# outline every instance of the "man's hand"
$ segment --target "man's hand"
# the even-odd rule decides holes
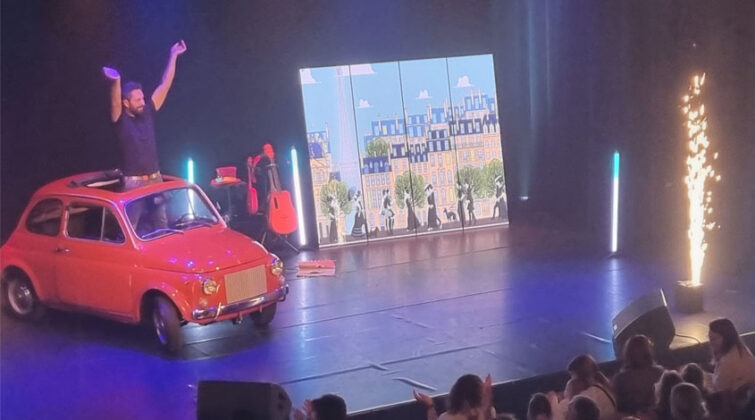
[[[172,46],[170,51],[171,55],[176,56],[183,54],[187,49],[187,47],[184,41],[180,39],[180,41],[176,43]]]
[[[119,72],[115,69],[103,66],[102,68],[104,76],[113,81],[120,80],[120,76]]]

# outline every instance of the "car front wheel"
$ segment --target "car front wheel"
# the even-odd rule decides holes
[[[180,318],[177,310],[170,300],[163,296],[159,296],[154,299],[152,309],[152,325],[158,340],[161,345],[171,353],[178,353],[183,346],[183,339],[181,333],[181,327]]]
[[[18,274],[11,274],[3,281],[3,300],[4,308],[12,315],[18,318],[27,320],[40,318],[44,312],[44,308],[38,298],[30,281],[25,276]]]
[[[251,313],[250,316],[253,322],[256,327],[267,327],[271,323],[275,316],[277,307],[277,303],[273,303],[267,306],[260,311]]]

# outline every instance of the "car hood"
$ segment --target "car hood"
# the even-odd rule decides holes
[[[203,273],[226,269],[238,265],[249,263],[261,259],[269,254],[265,248],[247,236],[227,228],[220,229],[200,227],[186,231],[182,234],[173,234],[151,241],[145,242],[141,244],[142,265],[147,268],[178,272]]]

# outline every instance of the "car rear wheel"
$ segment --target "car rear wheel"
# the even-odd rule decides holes
[[[177,309],[169,299],[163,296],[156,296],[153,302],[152,311],[152,325],[159,343],[167,350],[172,353],[176,353],[180,351],[183,346],[183,339],[181,333],[181,324]]]
[[[7,276],[3,282],[3,305],[6,311],[17,318],[27,320],[40,318],[44,313],[44,308],[37,296],[31,283],[27,277],[20,274],[15,273]]]
[[[250,317],[256,327],[267,327],[271,323],[275,316],[277,307],[277,303],[273,303],[267,306],[260,311],[251,313]]]

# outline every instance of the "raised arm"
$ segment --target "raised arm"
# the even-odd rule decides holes
[[[106,78],[110,79],[111,85],[110,89],[111,105],[111,121],[116,122],[119,118],[122,112],[121,91],[121,86],[120,75],[117,70],[107,67],[103,67],[103,72]]]
[[[172,84],[175,74],[176,63],[178,55],[183,54],[187,48],[185,43],[182,39],[171,47],[168,63],[164,71],[160,85],[156,88],[151,97],[155,107],[155,110],[159,110],[163,104],[167,96],[167,94]]]

